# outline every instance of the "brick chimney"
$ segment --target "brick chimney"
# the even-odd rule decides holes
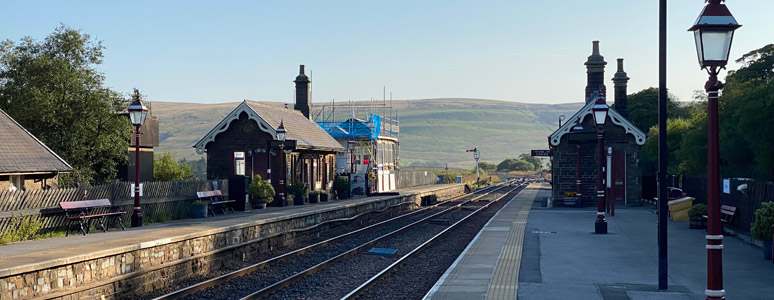
[[[300,64],[300,68],[299,75],[294,79],[295,84],[296,98],[295,102],[294,109],[300,111],[305,117],[310,118],[311,109],[309,89],[310,82],[309,78],[305,74],[305,66]]]
[[[623,58],[617,58],[617,71],[612,79],[614,83],[614,94],[615,99],[614,108],[621,116],[628,119],[627,100],[627,86],[629,78],[623,68]]]
[[[604,57],[600,55],[599,48],[599,41],[593,41],[593,48],[592,55],[589,56],[587,62],[584,63],[587,69],[587,85],[585,91],[585,95],[587,103],[593,100],[589,98],[593,91],[599,91],[602,95],[606,95],[606,88],[604,84],[604,69],[607,62],[604,61]]]

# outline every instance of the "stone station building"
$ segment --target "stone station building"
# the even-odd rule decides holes
[[[596,201],[597,180],[598,176],[597,129],[592,113],[592,108],[598,97],[604,97],[606,89],[604,83],[604,68],[607,63],[599,52],[599,41],[593,41],[593,54],[586,61],[587,73],[586,102],[584,106],[548,137],[549,146],[552,150],[553,181],[552,196],[556,205],[594,205]],[[627,83],[629,79],[623,69],[623,59],[618,58],[617,70],[613,79],[615,90],[615,104],[609,111],[607,121],[603,127],[604,135],[604,147],[607,157],[603,158],[607,161],[606,170],[613,170],[609,177],[610,185],[606,192],[607,200],[614,199],[618,204],[631,205],[641,205],[641,200],[640,155],[641,147],[645,142],[646,134],[627,119]],[[580,203],[571,193],[579,193]]]
[[[279,199],[280,168],[284,168],[285,172],[284,182],[287,186],[295,180],[306,184],[309,191],[330,190],[335,172],[335,153],[344,151],[343,147],[314,122],[310,120],[309,81],[302,64],[299,74],[296,78],[296,103],[293,109],[265,103],[244,100],[194,146],[199,154],[207,153],[207,179],[260,176],[271,183],[277,194],[274,199]],[[287,131],[285,147],[285,162],[282,162],[276,132],[281,123]],[[278,207],[287,203],[275,201],[271,204]],[[234,196],[234,188],[229,186],[229,197]],[[286,196],[287,200],[293,199]]]

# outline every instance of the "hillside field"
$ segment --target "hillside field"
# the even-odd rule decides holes
[[[401,165],[406,166],[426,165],[431,166],[443,166],[446,162],[451,167],[469,168],[473,166],[473,155],[464,151],[478,146],[482,161],[497,163],[508,157],[514,157],[533,149],[547,149],[547,136],[558,127],[558,116],[564,114],[569,118],[583,103],[548,105],[477,99],[427,99],[423,100],[394,100],[391,105],[397,109],[400,122]],[[237,106],[238,102],[211,104],[168,102],[151,102],[151,114],[160,118],[160,145],[156,153],[166,150],[175,153],[178,159],[196,160],[203,156],[195,153],[193,145],[208,132],[226,115]],[[281,102],[268,102],[281,107]]]

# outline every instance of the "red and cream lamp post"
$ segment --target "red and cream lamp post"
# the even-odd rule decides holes
[[[597,172],[598,176],[597,185],[597,203],[598,209],[595,224],[595,234],[608,234],[608,228],[605,216],[605,186],[603,179],[605,176],[605,162],[604,143],[603,139],[604,135],[603,127],[606,121],[609,109],[605,99],[603,96],[598,96],[596,102],[592,108],[593,117],[597,127],[598,155],[598,168]]]
[[[709,79],[705,85],[705,89],[708,94],[708,137],[707,144],[708,148],[707,171],[707,204],[708,226],[706,238],[707,242],[707,287],[705,291],[706,299],[725,299],[726,292],[723,288],[722,262],[723,238],[720,218],[719,185],[720,181],[719,170],[718,94],[723,85],[717,78],[718,72],[726,66],[730,52],[734,31],[741,27],[721,0],[709,0],[699,17],[689,31],[693,31],[696,45],[699,63],[702,69],[706,69],[709,75]]]
[[[279,149],[280,153],[279,157],[280,161],[280,174],[278,185],[279,183],[280,206],[286,206],[285,187],[285,171],[287,163],[285,158],[285,154],[284,150],[287,133],[287,131],[284,126],[284,122],[282,119],[280,124],[276,131],[276,137],[279,142]]]
[[[139,171],[140,159],[140,136],[141,134],[140,129],[146,118],[148,110],[142,103],[139,91],[135,89],[133,97],[133,101],[128,108],[128,111],[131,122],[135,127],[135,174],[134,197],[134,207],[131,219],[131,227],[142,227],[143,219],[140,203],[140,175]]]

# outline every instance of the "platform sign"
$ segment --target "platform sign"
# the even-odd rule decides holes
[[[552,151],[550,150],[531,150],[531,156],[552,156]]]

